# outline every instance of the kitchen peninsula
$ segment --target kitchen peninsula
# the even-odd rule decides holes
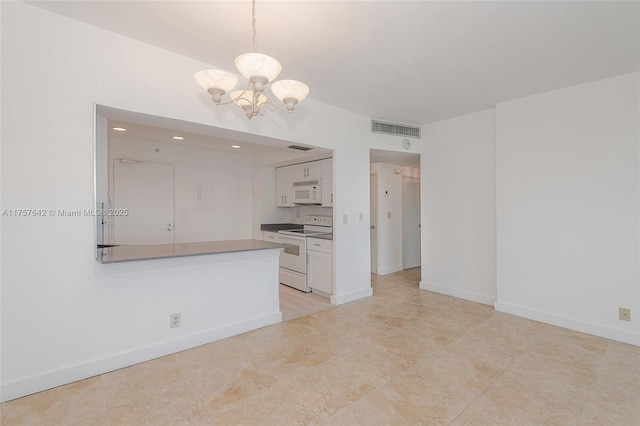
[[[279,299],[279,258],[283,244],[248,239],[152,245],[125,245],[100,249],[100,258],[94,261],[95,289],[102,294],[109,290],[116,295],[101,300],[101,307],[112,312],[116,321],[109,327],[109,335],[122,344],[104,357],[82,366],[82,370],[71,378],[53,382],[57,385],[75,379],[103,373],[191,348],[269,325],[282,322],[282,315]],[[178,324],[171,322],[174,317],[178,317]],[[127,350],[127,344],[135,347]],[[18,391],[10,396],[21,395]]]

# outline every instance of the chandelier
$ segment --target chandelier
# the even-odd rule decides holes
[[[252,28],[253,32],[252,45],[252,52],[240,55],[235,60],[235,65],[240,74],[249,81],[244,89],[232,91],[236,86],[239,78],[229,72],[217,69],[206,69],[195,73],[194,78],[198,84],[206,90],[212,97],[213,102],[217,105],[234,104],[243,109],[248,119],[263,114],[262,109],[266,104],[271,111],[276,107],[284,111],[292,112],[298,102],[302,101],[309,94],[309,87],[300,81],[292,80],[283,80],[275,81],[282,69],[281,64],[274,58],[256,51],[255,0],[252,0]],[[263,90],[271,82],[271,91],[281,103],[274,102]],[[228,98],[223,98],[228,92]]]

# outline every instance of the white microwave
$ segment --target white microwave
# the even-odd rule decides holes
[[[321,204],[321,180],[312,180],[314,181],[294,182],[293,185],[293,204]]]

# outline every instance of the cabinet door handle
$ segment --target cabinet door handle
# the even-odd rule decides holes
[[[320,247],[321,245],[322,244],[313,243],[314,246]]]

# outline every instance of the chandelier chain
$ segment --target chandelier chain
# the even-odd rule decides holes
[[[256,14],[255,7],[255,0],[252,0],[252,26],[253,34],[252,43],[252,47],[254,54],[256,51],[256,33],[255,14]]]

